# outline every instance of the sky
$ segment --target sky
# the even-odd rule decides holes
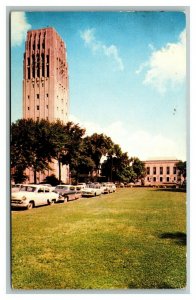
[[[123,152],[128,152],[130,157],[136,156],[143,160],[152,158],[173,157],[186,161],[187,121],[188,109],[186,74],[186,14],[182,11],[156,11],[146,11],[86,12],[12,12],[11,19],[11,119],[13,123],[22,117],[22,88],[24,44],[28,30],[46,27],[54,27],[66,44],[69,74],[70,120],[85,128],[88,135],[95,133],[103,133],[111,137],[114,143],[119,144]]]

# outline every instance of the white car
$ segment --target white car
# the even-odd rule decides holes
[[[21,190],[19,189],[24,185],[22,184],[13,184],[11,187],[11,191],[14,192]]]
[[[106,193],[104,194],[109,193],[107,194],[112,193],[116,191],[116,187],[114,183],[104,183],[102,184],[103,192],[104,193]]]
[[[29,184],[27,185],[23,185],[20,190],[21,191],[15,192],[13,192],[11,196],[11,207],[16,208],[22,208],[31,209],[34,207],[48,204],[48,205],[52,204],[57,201],[58,197],[58,193],[51,192],[49,187],[42,185]]]
[[[85,197],[89,197],[98,196],[102,194],[101,186],[96,185],[92,184],[88,185],[87,186],[87,187],[82,190],[82,196]]]

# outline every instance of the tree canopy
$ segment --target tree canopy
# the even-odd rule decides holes
[[[82,177],[95,178],[101,175],[109,181],[135,182],[135,180],[141,179],[145,175],[144,164],[137,158],[129,158],[128,154],[122,151],[121,147],[113,142],[110,137],[103,134],[99,134],[95,133],[90,136],[85,136],[85,129],[76,124],[70,122],[63,124],[59,121],[51,123],[45,120],[35,121],[31,119],[22,119],[11,124],[11,165],[13,178],[19,182],[25,179],[25,168],[32,168],[34,172],[34,181],[36,184],[36,172],[40,171],[43,172],[50,168],[50,164],[54,159],[58,160],[60,168],[60,163],[69,165],[72,177],[77,183]],[[101,163],[104,156],[106,161]],[[60,170],[59,171],[59,181],[60,179]]]

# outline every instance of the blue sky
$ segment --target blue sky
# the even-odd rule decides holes
[[[120,144],[123,151],[127,151],[130,156],[137,156],[141,159],[146,159],[154,157],[175,157],[186,161],[186,120],[187,114],[186,83],[186,15],[182,12],[143,12],[31,12],[12,13],[11,46],[11,114],[12,122],[22,117],[22,79],[24,44],[27,30],[45,27],[54,27],[66,43],[69,69],[70,97],[70,119],[86,128],[88,134],[95,132],[104,133],[110,136],[114,142]]]

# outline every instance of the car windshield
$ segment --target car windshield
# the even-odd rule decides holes
[[[36,189],[36,187],[30,186],[24,186],[19,190],[21,191],[34,192]]]
[[[58,186],[54,189],[57,190],[67,190],[70,189],[66,186]]]
[[[86,187],[92,188],[96,188],[96,185],[92,184],[90,184]]]

